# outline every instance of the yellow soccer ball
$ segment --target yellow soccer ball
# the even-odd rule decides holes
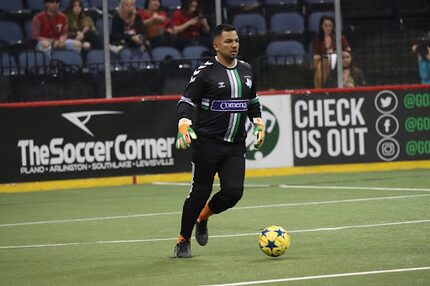
[[[269,256],[276,257],[280,256],[285,253],[290,246],[291,241],[289,235],[285,229],[279,226],[272,225],[264,229],[259,236],[259,245],[262,252]]]

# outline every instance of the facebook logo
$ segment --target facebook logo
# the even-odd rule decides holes
[[[376,125],[376,130],[380,136],[385,137],[389,137],[393,136],[398,132],[399,126],[398,120],[393,115],[389,114],[385,114],[380,116],[377,120]]]
[[[390,128],[391,124],[390,122],[392,121],[389,119],[385,119],[384,123],[385,133],[389,133]]]

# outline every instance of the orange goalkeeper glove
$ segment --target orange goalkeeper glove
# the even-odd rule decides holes
[[[191,120],[190,120],[186,118],[183,118],[179,120],[178,127],[178,133],[176,141],[176,148],[179,149],[185,149],[189,148],[191,143],[191,139],[197,139],[197,137],[194,131],[190,126],[192,124]]]
[[[257,141],[255,145],[254,143],[254,146],[257,150],[261,148],[262,144],[264,143],[265,133],[265,127],[262,118],[253,118],[253,122],[254,126],[253,135],[257,136]]]

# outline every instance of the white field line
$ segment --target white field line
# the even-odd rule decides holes
[[[430,194],[420,194],[418,195],[412,195],[392,196],[363,198],[353,199],[338,200],[322,201],[308,202],[290,203],[281,204],[259,205],[251,206],[235,207],[230,210],[242,210],[251,209],[268,208],[283,207],[304,206],[313,205],[334,204],[345,203],[362,202],[384,200],[403,199],[421,197],[429,197]],[[56,220],[42,221],[26,222],[14,223],[0,224],[0,228],[3,227],[10,227],[31,225],[46,224],[77,222],[94,221],[101,220],[124,219],[132,218],[151,217],[157,216],[176,215],[181,214],[180,210],[175,212],[150,213],[144,214],[125,215],[117,216],[96,217],[86,218],[82,218],[68,219]]]
[[[311,276],[293,277],[289,278],[275,279],[254,281],[242,282],[223,284],[217,284],[205,285],[208,286],[234,286],[249,285],[266,284],[284,282],[321,279],[332,278],[345,277],[358,276],[371,275],[391,273],[397,273],[404,272],[419,271],[430,270],[430,266],[426,266],[424,267],[404,268],[394,269],[378,270],[374,271],[358,272],[342,273],[322,275]]]
[[[278,185],[262,184],[246,184],[244,188],[267,188],[272,187],[276,188],[301,189],[331,189],[338,190],[336,189],[357,190],[364,190],[387,191],[400,191],[411,192],[409,191],[418,192],[430,192],[430,189],[426,188],[409,188],[387,187],[374,187],[352,186],[336,186],[314,185],[290,185],[282,184]],[[190,183],[161,182],[155,182],[151,184],[157,185],[172,186],[190,186]],[[219,186],[219,184],[215,184],[213,185]]]
[[[158,242],[163,241],[173,241],[177,240],[177,236],[173,238],[154,238],[150,239],[128,240],[116,240],[104,241],[82,242],[59,243],[51,244],[18,245],[0,246],[0,250],[15,249],[37,248],[56,247],[64,246],[83,245],[115,244],[132,243]],[[298,230],[289,230],[288,233],[301,233],[314,232],[325,231],[323,232],[363,228],[384,227],[389,226],[408,225],[415,224],[430,223],[430,219],[423,220],[406,221],[394,222],[390,222],[374,224],[341,226],[308,229]],[[259,232],[252,233],[233,234],[217,235],[211,235],[210,237],[211,239],[218,238],[226,238],[237,237],[254,236],[259,234]]]

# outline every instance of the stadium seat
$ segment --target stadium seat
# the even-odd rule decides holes
[[[173,47],[167,46],[160,46],[152,49],[152,57],[154,61],[163,61],[167,59],[179,60],[183,58],[182,57],[181,52],[177,49]]]
[[[27,1],[27,5],[30,10],[36,11],[40,11],[44,10],[45,6],[44,4],[44,0],[29,0],[31,1]]]
[[[101,72],[105,70],[105,59],[104,50],[90,50],[87,55],[86,62],[88,67],[90,71],[95,72]],[[117,55],[110,52],[110,56],[111,64],[116,64],[118,61]]]
[[[20,53],[18,58],[18,62],[21,70],[23,71],[32,72],[36,72],[40,69],[44,69],[48,64],[48,60],[43,52],[34,50],[29,50],[31,51],[25,51]]]
[[[14,1],[8,0],[0,0],[0,11],[9,12],[17,12],[23,10],[23,5],[21,0],[12,0]]]
[[[22,41],[24,38],[23,33],[20,26],[16,23],[11,21],[1,21],[0,24],[0,45],[5,45],[5,46],[22,43]]]
[[[307,4],[327,4],[334,3],[334,0],[304,0],[304,3]]]
[[[326,11],[328,12],[315,12],[311,13],[308,19],[307,24],[308,22],[308,27],[307,29],[308,31],[313,33],[317,33],[319,29],[319,22],[322,16],[327,15],[334,17],[335,17],[334,12],[330,11]]]
[[[249,6],[257,6],[259,5],[259,1],[257,0],[226,0],[225,3],[227,7],[232,8],[242,7]]]
[[[17,66],[16,62],[14,58],[8,54],[4,53],[1,53],[0,56],[0,73],[2,76],[7,75],[16,74],[17,72]]]
[[[266,55],[268,58],[268,63],[274,65],[302,65],[304,62],[305,51],[303,46],[300,42],[294,41],[274,41],[269,43],[266,49]]]
[[[201,61],[202,54],[208,50],[208,48],[203,46],[188,46],[184,48],[182,53],[185,60],[190,61],[193,68],[197,68]]]
[[[285,5],[296,5],[298,4],[298,0],[265,0],[262,2],[266,5],[278,6]]]
[[[103,39],[104,34],[103,31],[103,20],[101,17],[96,23],[96,28],[99,34],[101,39]],[[112,18],[110,17],[108,18],[109,34],[110,34],[112,30]]]
[[[181,7],[181,0],[163,0],[162,3],[162,5],[166,10],[171,11],[175,10]]]
[[[266,33],[266,23],[264,18],[262,15],[254,13],[250,13],[252,14],[239,14],[235,16],[233,21],[233,25],[240,36],[241,35],[250,35],[248,36],[257,35],[265,35]]]
[[[298,13],[293,12],[287,13],[277,13],[273,15],[270,20],[270,26],[271,32],[279,34],[302,34],[305,30],[303,17]]]
[[[144,7],[145,0],[136,0],[136,7],[139,9]]]
[[[108,0],[108,9],[109,11],[113,11],[117,9],[118,3],[120,1],[116,0]],[[103,0],[91,0],[91,6],[98,9],[102,10],[102,6]]]
[[[317,11],[321,11],[334,10],[334,0],[304,0],[304,2],[303,3],[307,14]]]
[[[80,54],[74,51],[68,50],[56,50],[52,52],[51,63],[60,62],[66,64],[66,65],[78,68],[82,68],[83,64],[82,58]]]

